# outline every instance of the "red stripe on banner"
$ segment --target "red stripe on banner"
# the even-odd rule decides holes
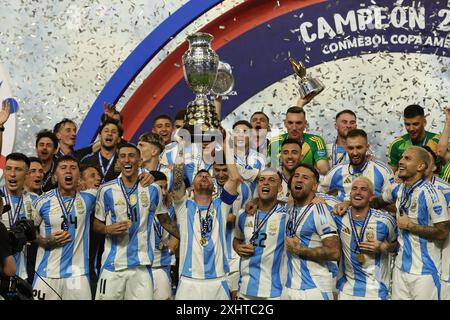
[[[127,102],[121,111],[124,118],[123,126],[124,128],[124,138],[129,141],[147,117],[158,104],[163,97],[180,81],[183,76],[182,62],[181,58],[183,54],[188,48],[188,43],[185,41],[161,62],[136,90]],[[283,0],[278,2],[273,0],[249,0],[234,8],[228,11],[205,26],[200,31],[209,33],[213,35],[214,39],[212,47],[216,50],[246,32],[266,22],[295,10],[315,4],[328,1],[326,0]]]
[[[0,168],[3,169],[5,168],[6,162],[6,157],[2,155],[0,155]]]

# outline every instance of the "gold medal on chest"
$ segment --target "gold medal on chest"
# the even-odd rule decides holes
[[[133,206],[137,204],[137,198],[135,194],[131,194],[129,198],[130,205]]]

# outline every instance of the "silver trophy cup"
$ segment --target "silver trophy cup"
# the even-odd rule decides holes
[[[196,95],[195,100],[188,103],[184,128],[188,130],[192,138],[195,136],[202,136],[208,133],[214,134],[220,128],[220,122],[216,113],[214,105],[208,98],[207,95],[211,90],[217,78],[219,63],[219,58],[216,52],[211,49],[212,35],[207,33],[198,32],[187,37],[189,44],[189,49],[183,54],[182,59],[184,74],[185,79],[189,87],[193,90]]]

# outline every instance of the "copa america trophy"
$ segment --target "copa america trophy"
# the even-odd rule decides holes
[[[312,98],[324,90],[325,87],[321,81],[317,79],[313,78],[309,75],[307,75],[305,67],[301,61],[297,61],[291,57],[289,60],[294,71],[300,79],[299,82],[299,89],[300,97],[304,99],[308,99],[308,100]]]
[[[195,100],[188,103],[185,121],[184,129],[188,130],[191,136],[193,142],[195,136],[199,137],[208,134],[214,134],[219,131],[220,126],[220,122],[213,103],[208,99],[207,95],[211,90],[217,78],[219,63],[219,58],[216,52],[211,49],[212,35],[207,33],[198,32],[187,37],[189,44],[189,49],[183,54],[182,59],[184,74],[185,79],[189,87],[193,90],[196,95]]]

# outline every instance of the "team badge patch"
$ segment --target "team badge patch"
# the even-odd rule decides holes
[[[411,209],[410,207],[411,210],[416,210],[417,206],[417,202],[418,201],[414,200],[411,205]]]
[[[438,205],[439,206],[434,206],[433,209],[439,216],[442,212],[442,206]]]
[[[125,206],[126,204],[124,200],[121,199],[115,202],[115,206]]]
[[[277,228],[277,223],[275,222],[271,222],[268,227],[268,233],[273,236],[274,235],[276,234],[278,227]]]
[[[76,208],[79,214],[82,213],[84,213],[82,200],[78,198],[76,201]]]
[[[149,205],[149,200],[148,196],[146,192],[141,192],[140,195],[140,200],[143,207],[148,207]]]

